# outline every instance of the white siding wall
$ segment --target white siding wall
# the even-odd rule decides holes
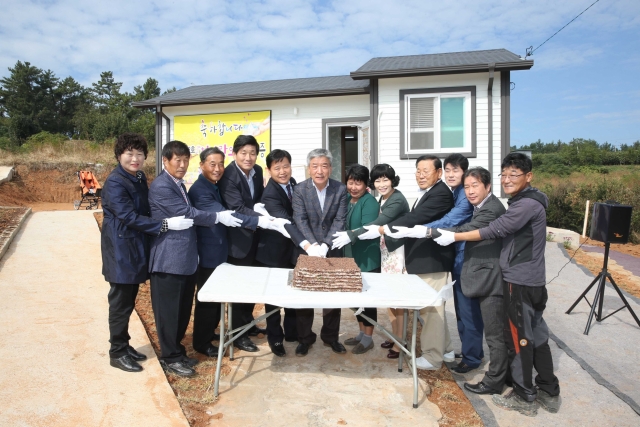
[[[271,110],[271,135],[272,149],[285,149],[291,153],[293,166],[301,166],[305,164],[307,153],[313,149],[323,147],[322,134],[322,119],[357,117],[368,117],[370,113],[369,95],[352,95],[346,96],[259,101],[213,104],[209,104],[163,108],[163,112],[171,119],[171,139],[173,139],[173,117],[180,115],[193,115],[250,111]],[[298,107],[298,114],[294,115],[294,107]]]
[[[400,159],[400,114],[399,91],[406,89],[437,88],[441,87],[476,86],[476,126],[477,158],[469,158],[470,166],[480,166],[488,168],[488,100],[487,94],[488,80],[488,73],[467,74],[383,79],[379,80],[379,119],[378,162],[391,164],[402,179],[399,188],[408,199],[414,199],[417,195],[417,186],[415,182],[415,159]],[[499,180],[495,180],[495,176],[499,173],[500,158],[500,84],[499,73],[494,73],[493,94],[493,127],[494,186],[499,184]]]

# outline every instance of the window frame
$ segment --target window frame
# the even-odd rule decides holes
[[[476,113],[476,86],[462,86],[458,87],[446,87],[399,90],[400,122],[400,159],[416,159],[425,154],[433,154],[439,157],[445,157],[454,153],[459,153],[469,158],[477,158]],[[439,101],[441,96],[448,97],[453,97],[457,94],[463,94],[470,97],[470,137],[469,146],[463,148],[459,152],[452,148],[438,149],[409,150],[408,144],[409,140],[409,133],[408,120],[409,116],[408,105],[408,100],[416,95],[436,95]],[[440,135],[436,136],[434,131],[434,146],[440,143]],[[434,129],[440,130],[440,122]],[[440,106],[438,101],[437,111],[439,112]],[[440,117],[438,112],[437,117]]]

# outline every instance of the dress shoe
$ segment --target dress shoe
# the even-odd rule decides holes
[[[344,344],[350,346],[355,346],[360,342],[355,336],[344,341]]]
[[[311,345],[303,343],[299,343],[299,344],[296,348],[295,352],[296,356],[301,357],[306,356]]]
[[[143,370],[142,366],[141,366],[128,354],[125,355],[118,358],[110,358],[110,365],[120,369],[127,372],[139,372]]]
[[[495,394],[492,396],[492,400],[496,406],[500,407],[506,410],[516,411],[526,416],[535,417],[537,414],[537,406],[535,400],[530,402],[525,400],[512,390],[507,395],[503,396],[499,394]]]
[[[258,352],[259,350],[257,346],[247,337],[243,336],[234,341],[234,346],[239,349],[244,351],[251,352]]]
[[[360,342],[352,349],[352,353],[355,354],[363,354],[367,352],[372,349],[373,349],[374,345],[372,340],[371,343],[367,346],[366,347]]]
[[[285,357],[286,356],[286,352],[282,342],[277,342],[273,344],[269,343],[269,346],[275,356],[281,357]]]
[[[463,354],[461,353],[455,353],[454,355],[456,359],[460,359],[463,358]]]
[[[394,343],[394,342],[387,340],[385,340],[381,345],[382,348],[387,349],[391,349],[393,347]]]
[[[444,362],[454,362],[455,360],[455,354],[453,350],[447,353],[444,353],[443,358]]]
[[[476,384],[464,383],[464,388],[467,390],[476,394],[500,394],[500,391],[491,388],[482,382],[480,382]]]
[[[219,349],[218,347],[211,344],[209,346],[203,349],[198,349],[194,348],[196,351],[209,357],[213,358],[217,358]]]
[[[249,336],[253,336],[254,337],[259,335],[260,334],[267,335],[267,330],[256,326],[252,327],[247,333]]]
[[[339,354],[345,354],[346,352],[346,348],[337,340],[330,343],[324,343],[324,346],[331,347],[332,351]]]
[[[182,361],[184,363],[190,367],[194,367],[199,364],[199,360],[195,358],[191,358],[185,355],[184,354]]]
[[[437,367],[431,364],[428,360],[421,356],[421,357],[417,358],[416,361],[416,365],[417,369],[426,370],[437,370],[441,367],[439,366]]]
[[[465,374],[473,370],[478,368],[476,367],[471,367],[467,365],[463,362],[460,362],[456,367],[452,368],[453,371],[460,374]]]
[[[395,359],[399,358],[400,353],[391,349],[390,348],[386,357],[389,359]]]
[[[131,358],[135,361],[143,361],[147,359],[147,356],[141,353],[136,351],[133,347],[129,346],[127,348],[127,352]]]
[[[195,375],[196,371],[191,367],[187,365],[184,361],[180,361],[171,363],[168,363],[162,360],[161,359],[160,363],[163,369],[167,372],[183,377],[191,377]]]

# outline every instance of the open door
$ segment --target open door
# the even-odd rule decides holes
[[[345,179],[346,173],[351,166],[356,164],[360,164],[370,168],[371,162],[369,136],[369,121],[355,121],[352,123],[347,122],[331,123],[327,123],[325,147],[326,146],[333,155],[333,169],[331,178],[339,181],[345,183]]]

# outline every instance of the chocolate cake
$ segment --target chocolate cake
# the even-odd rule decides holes
[[[363,287],[361,272],[355,263],[354,258],[323,258],[300,255],[293,273],[292,286],[299,289],[311,291],[336,292],[362,292],[362,285]]]

